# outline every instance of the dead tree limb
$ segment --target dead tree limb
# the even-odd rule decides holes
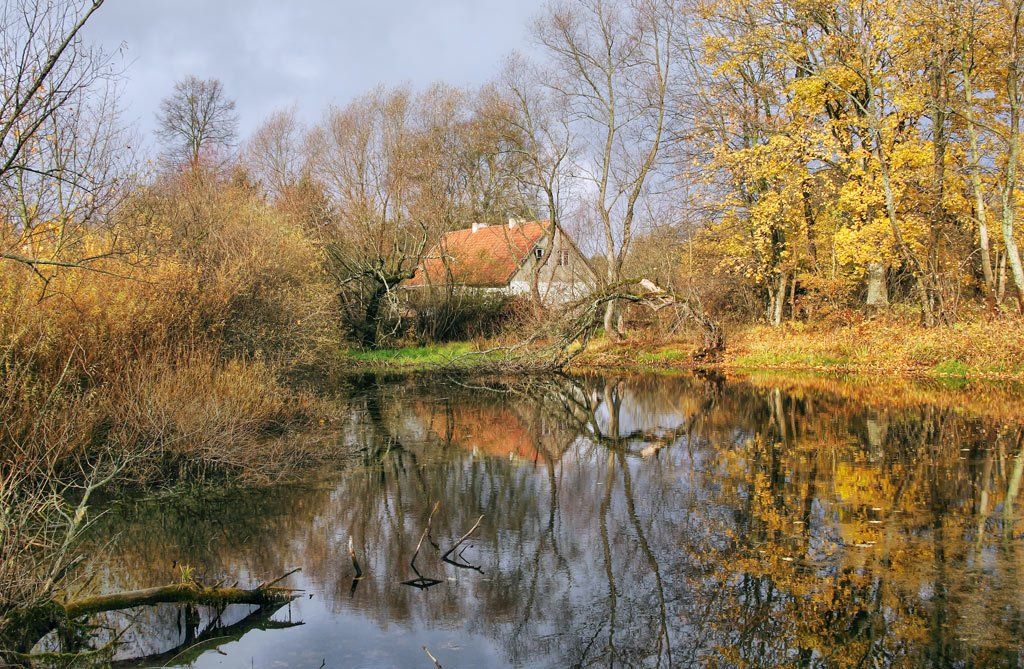
[[[576,357],[585,351],[591,340],[603,324],[604,311],[607,304],[614,301],[620,301],[643,305],[655,311],[671,306],[678,310],[681,318],[694,322],[702,332],[703,339],[702,346],[692,355],[694,362],[707,363],[716,361],[725,347],[724,333],[720,324],[707,313],[696,296],[684,296],[662,289],[648,280],[632,280],[613,285],[567,306],[565,310],[566,315],[556,327],[558,331],[553,344],[554,352],[552,367],[564,368]]]
[[[294,597],[295,590],[267,586],[245,589],[234,587],[207,587],[194,582],[189,582],[138,590],[83,598],[65,604],[64,609],[68,618],[73,619],[97,613],[165,603],[188,603],[212,606],[224,606],[232,604],[269,605],[288,601]]]
[[[429,535],[432,524],[432,519],[440,505],[440,501],[436,502],[429,515],[427,521],[426,526],[416,546],[410,562],[410,566],[415,574],[416,578],[405,581],[402,584],[422,589],[426,589],[442,582],[440,580],[423,576],[416,566],[416,560],[425,538]]]
[[[76,619],[99,613],[167,603],[188,603],[222,608],[232,604],[246,604],[264,607],[284,604],[295,598],[297,590],[278,587],[274,585],[297,571],[296,569],[266,584],[249,589],[230,587],[207,586],[191,581],[144,589],[81,598],[63,603],[54,600],[32,608],[9,611],[0,616],[0,648],[9,648],[18,653],[28,653],[41,638],[50,632],[70,627]],[[0,660],[7,659],[0,650]]]
[[[484,517],[482,514],[473,526],[446,552],[442,556],[442,561],[457,567],[467,569],[471,569],[483,573],[481,567],[472,565],[462,559],[461,551],[454,560],[450,557],[454,551],[458,549],[480,525]]]

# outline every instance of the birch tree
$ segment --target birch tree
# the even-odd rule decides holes
[[[555,3],[536,22],[534,32],[552,67],[551,91],[562,98],[580,142],[578,168],[588,193],[583,196],[599,219],[606,262],[605,282],[611,286],[621,281],[623,267],[637,227],[642,222],[645,200],[654,190],[664,158],[669,91],[674,71],[673,38],[679,27],[681,13],[671,0],[633,0],[625,4],[600,0]],[[616,339],[623,333],[617,300],[607,303],[604,319],[606,335]]]

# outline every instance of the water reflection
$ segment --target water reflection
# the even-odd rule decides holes
[[[256,581],[302,566],[293,582],[308,593],[269,619],[238,611],[222,641],[174,658],[165,654],[185,648],[180,607],[160,607],[141,612],[121,656],[165,653],[159,663],[232,666],[432,666],[423,645],[446,666],[692,666],[1019,666],[1022,660],[1021,517],[1017,505],[1024,464],[1022,429],[1009,421],[987,421],[932,402],[885,408],[824,391],[797,391],[690,377],[550,378],[494,383],[356,380],[346,390],[352,418],[336,436],[358,454],[358,463],[314,474],[304,485],[222,495],[184,496],[116,507],[97,527],[97,544],[117,537],[93,568],[93,588],[111,590],[168,582],[185,563],[210,582],[223,578]],[[471,570],[442,561],[442,555],[483,516],[457,555]],[[418,574],[440,582],[424,590],[401,585]],[[348,550],[350,536],[364,573],[357,583]]]

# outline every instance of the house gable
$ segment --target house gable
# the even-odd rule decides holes
[[[559,231],[554,237],[553,247],[545,250],[546,254],[543,259],[531,255],[516,272],[509,284],[509,291],[518,294],[531,294],[535,279],[541,301],[545,303],[557,303],[577,299],[592,291],[597,282],[596,277],[586,260],[578,248],[564,232]],[[541,249],[550,237],[546,237],[539,245]]]

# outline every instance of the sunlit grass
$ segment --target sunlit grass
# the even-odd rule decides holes
[[[425,346],[367,350],[352,349],[345,352],[344,357],[349,361],[369,368],[426,369],[448,366],[470,366],[494,360],[497,354],[493,352],[482,352],[471,342],[454,342],[450,343]]]
[[[848,358],[819,354],[821,353],[798,351],[777,351],[773,350],[753,353],[736,357],[731,364],[736,367],[743,368],[760,369],[782,367],[799,367],[812,369],[825,368],[838,368],[848,366],[853,362]]]
[[[1002,379],[1024,379],[1024,333],[1015,319],[966,322],[926,329],[893,317],[834,327],[813,327],[803,323],[789,323],[781,327],[758,325],[733,325],[727,328],[726,348],[718,364],[722,367],[748,372],[758,370],[782,370],[834,374],[891,374],[927,377],[947,383],[955,380]],[[640,371],[682,369],[694,366],[692,355],[700,345],[697,335],[658,340],[638,331],[625,341],[616,343],[598,338],[574,363],[575,368],[629,369]]]

